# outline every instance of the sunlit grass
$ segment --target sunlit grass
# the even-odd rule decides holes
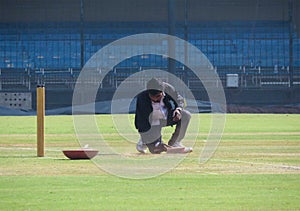
[[[112,210],[151,210],[155,209],[170,210],[298,210],[300,206],[300,129],[300,115],[268,114],[230,114],[226,116],[226,122],[223,135],[219,145],[212,158],[205,164],[199,164],[199,158],[206,143],[210,128],[212,114],[194,114],[193,119],[200,122],[200,127],[196,124],[191,126],[184,140],[187,145],[194,144],[194,152],[190,154],[177,166],[169,172],[161,176],[150,179],[142,180],[121,179],[106,172],[89,160],[69,160],[62,153],[62,149],[72,149],[80,147],[76,134],[72,116],[45,116],[45,157],[40,158],[36,157],[36,120],[35,116],[21,117],[0,117],[0,210]],[[133,156],[139,155],[135,150],[135,146],[137,134],[133,126],[134,115],[129,115],[130,131],[126,134],[120,134],[110,115],[96,115],[95,118],[102,136],[112,146],[127,151]],[[167,140],[174,128],[164,128],[163,139]]]

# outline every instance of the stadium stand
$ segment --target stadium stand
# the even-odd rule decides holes
[[[5,0],[7,9],[2,11],[3,15],[0,18],[0,91],[4,92],[19,91],[34,91],[37,84],[45,84],[48,90],[72,92],[83,65],[99,50],[115,40],[139,33],[161,33],[168,34],[169,30],[167,1],[133,1],[131,6],[116,0],[110,1],[92,1],[80,9],[80,3],[84,0],[77,0],[70,8],[70,1],[64,0],[58,5],[47,3],[43,6],[34,0],[23,3]],[[235,88],[243,91],[249,89],[263,89],[300,87],[300,57],[299,14],[294,12],[295,16],[293,22],[289,16],[292,10],[299,9],[299,3],[295,2],[292,6],[286,2],[278,0],[260,2],[227,0],[223,1],[205,1],[188,0],[176,2],[176,10],[177,14],[174,35],[191,43],[205,54],[214,67],[212,71],[218,73],[223,86],[228,89],[229,94],[235,90],[227,86],[228,77],[232,74],[238,75],[238,82]],[[123,61],[112,68],[101,83],[101,88],[115,90],[129,75],[148,69],[159,69],[168,70],[168,59],[160,55],[137,55]],[[183,64],[176,62],[173,73],[185,82],[187,86],[201,96],[198,92],[204,89],[201,81]],[[223,13],[217,13],[213,16],[205,11],[208,7],[215,12],[225,8]],[[113,8],[112,13],[102,10],[98,11],[106,6]],[[44,16],[40,13],[41,8],[48,12]],[[188,7],[185,14],[182,8],[186,7],[183,2],[187,3]],[[90,83],[97,83],[94,77],[90,77]],[[239,10],[248,8],[242,16]],[[212,87],[221,85],[211,81]],[[81,18],[81,9],[85,12]]]
[[[189,41],[202,51],[216,68],[221,77],[225,79],[225,74],[240,73],[243,86],[287,85],[289,74],[289,44],[288,23],[281,21],[265,21],[263,22],[229,22],[223,23],[217,22],[191,23],[189,27]],[[40,24],[30,26],[31,30],[27,31],[28,26],[20,24],[18,30],[6,24],[1,26],[0,44],[1,48],[0,55],[0,67],[2,71],[1,78],[2,84],[11,84],[15,79],[16,83],[30,88],[28,80],[33,80],[39,83],[42,79],[46,84],[57,85],[65,85],[65,88],[71,88],[75,77],[71,70],[80,68],[80,34],[72,29],[74,24],[63,24],[57,30],[52,30],[48,22],[42,34]],[[152,32],[165,33],[163,24],[132,23],[116,24],[101,24],[101,29],[94,24],[86,25],[85,39],[84,44],[85,48],[84,53],[85,62],[102,47],[115,40],[133,34],[131,33]],[[120,71],[114,71],[115,80],[114,85],[118,83],[140,68],[150,67],[163,69],[168,67],[166,59],[158,56],[148,55],[141,55],[126,60],[115,67]],[[294,54],[293,66],[296,79],[298,79],[300,62],[300,40],[293,34],[294,40],[293,44]],[[9,71],[16,77],[13,79],[5,73]],[[184,34],[180,33],[176,35],[182,38]],[[249,78],[252,83],[247,83]],[[177,63],[177,69],[181,64]],[[295,81],[296,85],[300,81]]]

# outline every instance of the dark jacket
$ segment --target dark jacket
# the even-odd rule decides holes
[[[137,128],[139,132],[145,132],[149,130],[151,127],[152,118],[151,120],[151,114],[153,110],[151,100],[149,96],[149,94],[147,90],[146,90],[138,94],[136,104],[135,120],[135,124],[136,130]],[[173,111],[178,107],[183,108],[184,104],[184,100],[182,96],[178,94],[178,93],[173,86],[169,84],[164,82],[163,84],[164,90],[165,95],[163,101],[168,111],[168,118],[167,116],[168,125],[172,125],[175,124],[172,120]]]

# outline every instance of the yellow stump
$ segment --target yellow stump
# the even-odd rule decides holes
[[[45,90],[44,86],[38,86],[36,92],[37,90],[37,156],[40,157],[44,157],[44,126],[45,108]]]

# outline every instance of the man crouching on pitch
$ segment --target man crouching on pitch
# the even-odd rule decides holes
[[[147,147],[151,153],[158,154],[165,151],[169,148],[182,148],[181,153],[188,153],[192,151],[192,148],[183,146],[181,142],[184,137],[192,115],[187,111],[183,109],[184,104],[184,100],[182,96],[180,96],[173,86],[156,78],[152,78],[147,84],[147,90],[144,91],[138,94],[136,103],[135,122],[135,126],[141,136],[136,146],[137,152],[146,153]],[[161,132],[163,127],[168,126],[172,126],[176,125],[175,130],[167,144],[163,144]]]

